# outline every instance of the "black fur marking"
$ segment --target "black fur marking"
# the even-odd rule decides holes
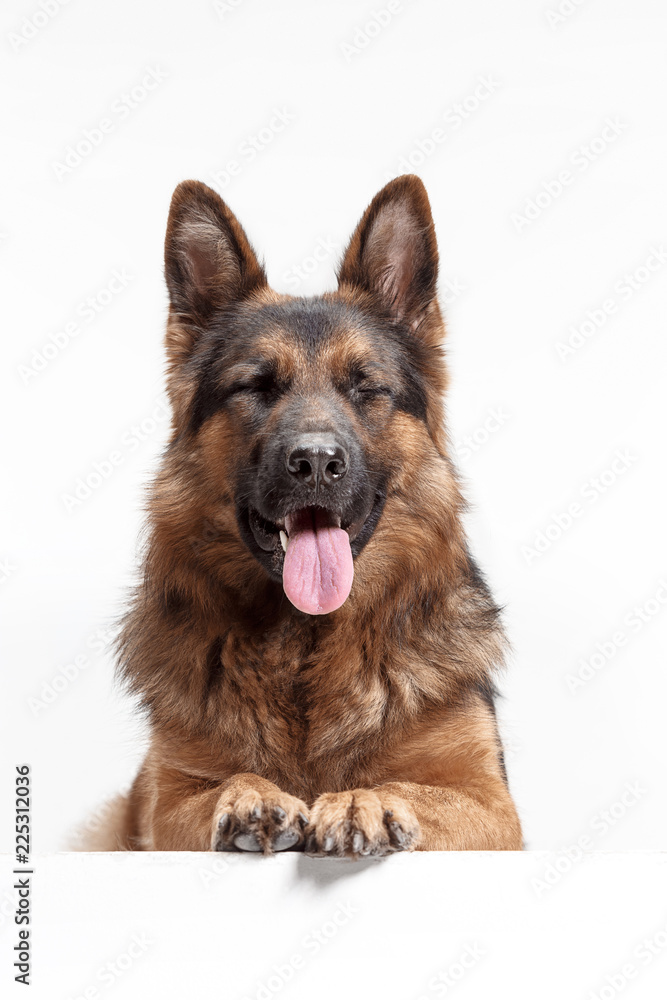
[[[364,524],[358,536],[352,541],[351,546],[352,553],[356,557],[360,553],[371,537],[381,517],[386,501],[386,489],[384,484],[376,490],[374,504],[369,515]]]
[[[171,619],[178,617],[187,609],[187,601],[184,595],[175,587],[171,586],[167,586],[162,594],[162,608],[165,615]]]
[[[205,670],[206,675],[205,679],[204,698],[206,702],[219,681],[221,673],[221,656],[225,637],[219,636],[210,645],[206,655]]]
[[[197,379],[197,390],[192,404],[189,428],[190,433],[196,434],[204,422],[220,410],[232,393],[229,388],[224,389],[220,382],[219,369],[219,364],[224,348],[224,342],[220,340],[213,340],[210,348],[202,357],[198,357],[195,372]]]
[[[477,684],[475,690],[489,708],[493,716],[494,720],[498,758],[502,776],[506,787],[509,787],[503,746],[500,737],[495,707],[495,700],[500,696],[497,689],[491,680],[488,678]]]
[[[504,750],[501,742],[498,736],[498,755],[501,772],[505,786],[509,788],[508,778],[505,759]]]
[[[499,697],[499,693],[492,681],[488,677],[478,683],[475,689],[477,693],[495,716],[495,700]]]

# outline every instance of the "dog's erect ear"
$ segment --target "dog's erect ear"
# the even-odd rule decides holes
[[[434,227],[428,197],[422,181],[415,175],[404,175],[390,182],[376,195],[362,217],[351,239],[338,273],[339,285],[347,284],[363,288],[374,295],[395,320],[404,323],[414,331],[418,330],[436,296],[438,253]]]
[[[201,327],[218,310],[244,297],[266,284],[266,276],[239,222],[216,192],[198,181],[184,181],[176,188],[171,201],[165,244],[165,274],[172,309],[177,319]]]

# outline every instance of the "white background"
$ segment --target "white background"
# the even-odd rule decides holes
[[[559,22],[556,2],[403,0],[384,27],[359,33],[387,3],[225,2],[71,1],[46,19],[35,2],[10,0],[0,13],[3,159],[0,219],[5,363],[2,368],[4,533],[1,598],[4,617],[2,845],[10,851],[12,765],[29,761],[33,769],[35,850],[54,851],[93,805],[130,781],[142,756],[142,730],[130,703],[113,688],[111,658],[94,650],[96,632],[113,622],[136,571],[143,494],[166,438],[168,422],[161,409],[165,300],[161,248],[170,196],[178,181],[191,176],[215,186],[238,214],[278,291],[312,294],[333,287],[335,262],[368,200],[409,159],[429,190],[439,240],[451,373],[448,420],[472,504],[469,520],[472,547],[506,612],[515,654],[500,687],[510,780],[531,849],[559,851],[583,838],[586,847],[603,850],[664,849],[667,824],[665,734],[665,613],[666,601],[664,419],[667,208],[665,197],[666,12],[662,0],[565,0]],[[122,462],[76,506],[65,501],[112,451]],[[112,124],[97,146],[64,171],[58,165],[105,118]],[[132,277],[107,305],[104,291],[116,270]],[[564,357],[559,349],[589,319],[581,345]],[[598,652],[591,678],[573,688],[572,677]],[[337,245],[313,270],[308,260],[321,242]],[[90,323],[79,310],[90,295],[100,311]],[[564,530],[555,525],[573,502],[580,512]],[[260,133],[268,142],[250,159],[247,140]],[[227,184],[223,171],[231,159],[241,166]],[[74,321],[80,332],[66,343],[61,331]],[[276,109],[292,120],[272,132]],[[299,282],[294,265],[312,272]],[[82,669],[63,669],[85,655]],[[140,90],[150,70],[152,90]]]

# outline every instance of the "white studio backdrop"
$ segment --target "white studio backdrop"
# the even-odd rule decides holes
[[[530,849],[560,851],[575,846],[604,851],[664,848],[667,824],[665,739],[667,578],[664,472],[667,272],[667,207],[665,196],[666,9],[660,0],[512,0],[277,3],[255,0],[220,2],[6,0],[0,13],[3,145],[0,223],[5,363],[2,368],[4,540],[2,544],[3,696],[0,705],[6,788],[11,788],[14,764],[32,764],[34,851],[56,851],[91,808],[131,780],[143,752],[144,732],[130,702],[114,688],[108,633],[136,571],[144,489],[166,441],[162,341],[166,307],[161,251],[171,191],[184,177],[203,179],[227,199],[262,256],[276,290],[308,295],[333,287],[335,264],[363,208],[390,176],[417,171],[429,190],[438,235],[452,383],[447,406],[452,440],[468,488],[472,548],[505,611],[514,650],[499,706],[510,777]],[[10,851],[13,805],[9,791],[1,800],[2,845]]]

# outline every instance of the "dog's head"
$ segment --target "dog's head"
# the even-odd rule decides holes
[[[346,600],[353,582],[354,562],[378,531],[388,499],[412,487],[418,495],[421,477],[432,478],[432,464],[445,454],[440,405],[446,379],[441,353],[442,323],[436,299],[437,248],[428,198],[419,178],[405,175],[388,184],[374,199],[360,221],[342,261],[337,292],[311,298],[295,298],[273,292],[240,224],[219,196],[200,182],[183,182],[174,192],[166,237],[166,275],[171,304],[167,336],[170,391],[174,408],[174,434],[169,453],[178,466],[183,495],[178,502],[197,506],[201,515],[219,525],[239,574],[244,559],[262,567],[298,609],[313,615],[332,612]]]

